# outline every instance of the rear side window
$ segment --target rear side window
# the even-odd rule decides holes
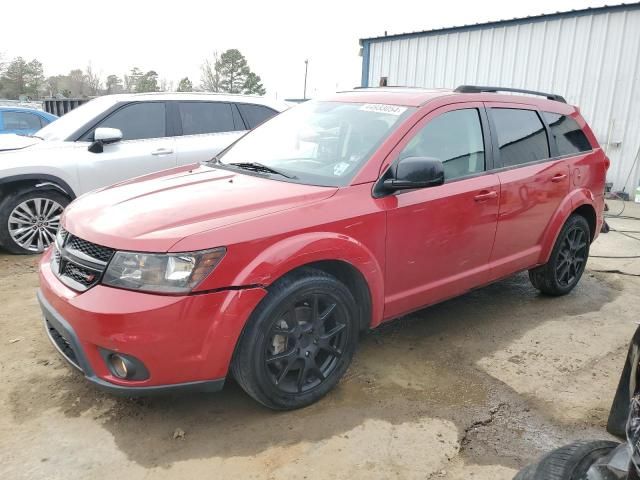
[[[500,160],[503,167],[509,167],[549,158],[550,154],[547,136],[544,126],[537,113],[532,110],[501,108],[491,108],[489,111],[495,126],[499,146]]]
[[[179,102],[179,109],[182,125],[183,135],[188,135],[214,133],[227,132],[235,130],[232,110],[232,104],[228,103],[214,102]]]
[[[278,113],[272,109],[264,106],[238,103],[237,105],[245,121],[250,129],[252,129],[272,117]]]
[[[120,129],[123,134],[123,140],[132,140],[166,137],[166,127],[165,104],[162,102],[149,102],[132,104],[122,107],[98,125],[98,127],[115,128]],[[93,139],[93,130],[88,136],[89,141]]]
[[[445,181],[485,171],[485,159],[483,137],[478,109],[462,109],[444,113],[428,122],[408,143],[400,154],[400,158],[411,157],[429,157],[439,159],[443,163],[445,175]]]
[[[559,156],[577,154],[581,152],[590,151],[592,148],[586,136],[576,121],[572,118],[568,116],[550,112],[543,112],[543,115],[550,128],[552,134],[555,138]]]
[[[34,114],[23,112],[17,112],[7,111],[3,113],[4,129],[9,130],[39,130],[41,127],[40,117]]]

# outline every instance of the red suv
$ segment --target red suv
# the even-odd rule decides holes
[[[528,96],[498,94],[495,88],[464,86],[453,91],[398,88],[361,89],[302,104],[264,123],[207,164],[182,167],[132,180],[82,196],[66,209],[55,245],[42,256],[39,299],[49,335],[57,349],[94,384],[130,395],[184,388],[217,391],[230,373],[255,400],[273,409],[292,409],[313,403],[335,386],[350,364],[360,333],[381,323],[527,269],[533,285],[547,295],[565,295],[576,286],[584,270],[590,247],[602,224],[604,186],[608,160],[577,109],[555,95],[530,92]]]

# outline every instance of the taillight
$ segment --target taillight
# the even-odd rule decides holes
[[[606,172],[609,168],[611,163],[609,158],[607,157],[609,156],[605,156],[605,170]]]

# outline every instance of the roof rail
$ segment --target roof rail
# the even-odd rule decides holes
[[[462,85],[457,87],[454,91],[460,93],[472,93],[491,92],[495,93],[500,92],[513,92],[546,97],[548,99],[564,103],[567,103],[565,99],[560,95],[530,90],[514,88],[500,87],[484,86]]]

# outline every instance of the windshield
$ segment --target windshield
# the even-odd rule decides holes
[[[47,125],[35,133],[35,136],[39,137],[45,140],[66,140],[75,132],[84,125],[117,102],[119,98],[112,96],[104,96],[92,100],[80,106]]]
[[[414,108],[393,105],[310,101],[278,115],[243,137],[221,157],[220,164],[260,164],[283,174],[275,178],[284,178],[301,183],[326,186],[346,186],[376,149],[391,132]]]

